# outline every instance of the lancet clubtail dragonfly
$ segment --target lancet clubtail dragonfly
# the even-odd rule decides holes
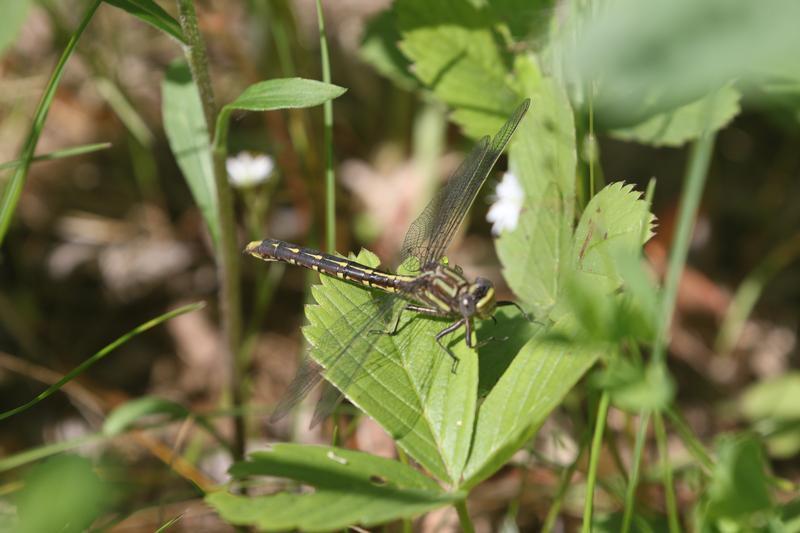
[[[464,277],[460,268],[446,265],[442,260],[449,244],[495,163],[505,148],[531,103],[528,98],[520,104],[497,134],[490,140],[488,136],[481,139],[455,172],[410,227],[405,237],[401,253],[401,264],[411,257],[417,261],[414,275],[392,274],[337,256],[274,239],[250,242],[245,252],[266,261],[280,261],[309,268],[323,274],[384,292],[376,312],[358,322],[357,327],[345,327],[350,339],[338,339],[336,333],[330,335],[339,349],[325,370],[310,358],[303,364],[271,417],[271,422],[280,419],[293,407],[337,365],[346,366],[347,377],[338,383],[340,390],[330,387],[323,393],[312,420],[312,426],[325,419],[342,399],[342,394],[356,377],[380,333],[396,334],[402,313],[408,311],[454,321],[435,335],[436,343],[452,358],[453,372],[457,369],[458,358],[441,339],[463,327],[468,348],[477,347],[473,339],[474,319],[492,319],[495,308],[504,305],[518,305],[513,302],[496,302],[493,284],[481,276],[470,282]],[[387,331],[384,321],[394,309],[396,313],[394,324]],[[398,309],[398,300],[404,304]]]

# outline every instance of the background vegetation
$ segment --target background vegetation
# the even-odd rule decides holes
[[[356,524],[405,530],[800,531],[800,374],[798,370],[798,193],[800,97],[800,8],[790,0],[623,1],[487,0],[363,2],[134,0],[82,1],[17,0],[0,4],[0,188],[0,473],[0,527],[18,531],[106,529],[221,530],[239,525],[269,530],[331,530]],[[536,320],[503,311],[477,335],[508,338],[473,351],[454,342],[463,363],[453,375],[431,337],[443,324],[421,319],[386,343],[372,373],[346,389],[352,403],[326,424],[308,430],[314,397],[293,416],[273,425],[266,422],[309,344],[317,361],[331,356],[325,331],[354,301],[370,312],[368,292],[311,273],[241,257],[245,242],[269,236],[345,253],[352,251],[365,263],[391,265],[410,222],[476,139],[496,131],[519,102],[529,96],[533,104],[503,163],[518,179],[525,197],[517,226],[493,239],[485,215],[495,184],[490,179],[452,249],[448,260],[495,282],[502,299],[515,297]],[[226,160],[242,151],[270,154],[276,164],[266,179],[247,185],[227,182]]]

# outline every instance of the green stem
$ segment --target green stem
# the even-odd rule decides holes
[[[650,418],[650,412],[646,411],[641,411],[639,419],[639,425],[636,438],[626,493],[622,527],[620,532],[627,533],[630,529],[635,507],[635,500],[636,490],[639,478],[640,466]]]
[[[660,412],[654,412],[654,424],[655,434],[661,460],[662,468],[663,481],[668,519],[670,533],[680,533],[681,529],[673,483],[671,462],[670,462],[665,429],[662,416]]]
[[[335,187],[333,165],[333,148],[332,144],[333,116],[332,101],[328,100],[323,104],[324,114],[324,139],[325,161],[325,210],[326,232],[326,250],[331,253],[335,252],[336,245],[335,194]],[[316,0],[317,15],[320,38],[320,48],[322,68],[322,75],[324,83],[331,83],[331,78],[329,54],[323,14],[320,0]]]
[[[32,157],[30,162],[48,161],[81,155],[110,148],[112,144],[108,142],[97,143],[78,146],[55,151]],[[20,166],[23,160],[14,160],[0,164],[0,171]]]
[[[604,391],[601,396],[597,411],[594,431],[591,448],[589,468],[587,475],[587,483],[582,528],[582,533],[589,533],[592,529],[593,501],[597,472],[603,439],[603,435],[610,401],[610,396],[608,392]]]
[[[461,531],[465,533],[474,533],[475,530],[468,513],[466,505],[466,500],[460,500],[454,504],[456,510],[458,514]]]
[[[666,409],[666,414],[684,444],[690,452],[701,464],[707,472],[711,471],[714,465],[713,460],[710,455],[706,450],[703,444],[696,437],[677,411],[672,407]]]
[[[570,484],[570,482],[576,470],[580,460],[584,453],[588,439],[588,432],[585,432],[585,435],[581,442],[580,449],[574,460],[567,468],[563,470],[558,489],[546,517],[542,529],[542,533],[549,533],[553,531],[565,496]]]
[[[678,216],[675,236],[670,255],[663,293],[658,326],[653,351],[653,361],[657,364],[664,364],[666,348],[666,340],[671,324],[680,278],[687,258],[691,235],[696,214],[702,194],[713,150],[715,136],[715,132],[705,132],[695,142],[691,151]]]
[[[20,162],[8,184],[4,188],[0,202],[0,243],[1,245],[9,227],[27,177],[28,170],[57,88],[65,68],[66,63],[71,56],[79,40],[102,0],[93,0],[84,14],[78,27],[71,36],[54,69],[37,107],[32,124],[19,158]]]
[[[240,360],[241,320],[239,273],[239,252],[237,244],[232,192],[227,181],[225,167],[227,128],[223,124],[222,131],[216,130],[212,151],[219,222],[220,240],[216,255],[219,281],[219,298],[220,312],[225,341],[225,352],[230,368],[230,383],[232,403],[235,410],[244,405],[244,366]],[[185,51],[194,79],[199,91],[207,127],[219,126],[216,120],[217,110],[210,78],[205,45],[199,30],[196,12],[192,0],[177,0],[180,24],[187,41]],[[234,417],[234,459],[243,458],[246,434],[245,416]],[[220,117],[225,123],[227,113],[220,113]]]

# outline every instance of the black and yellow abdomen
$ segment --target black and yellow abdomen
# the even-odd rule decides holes
[[[274,239],[266,239],[262,241],[255,241],[248,244],[245,251],[254,256],[266,261],[280,261],[308,268],[324,274],[373,288],[377,288],[390,292],[396,292],[402,289],[415,278],[389,274],[344,258],[319,251]]]

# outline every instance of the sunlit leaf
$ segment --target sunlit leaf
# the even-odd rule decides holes
[[[550,79],[541,79],[538,84],[528,89],[532,100],[531,108],[516,133],[509,152],[510,171],[517,177],[524,192],[525,198],[516,229],[501,234],[496,243],[498,256],[503,267],[503,275],[517,297],[529,307],[537,318],[543,318],[557,301],[563,268],[569,265],[574,206],[576,153],[572,112],[565,94]]]
[[[476,7],[473,3],[461,0],[446,0],[434,2],[423,0],[401,0],[395,3],[397,21],[402,37],[400,48],[413,64],[413,73],[444,102],[458,111],[452,116],[464,129],[466,134],[475,138],[498,130],[522,98],[510,83],[509,72],[512,61],[511,55],[498,44],[503,40],[497,31],[491,12],[485,7]]]
[[[347,90],[341,87],[315,80],[299,78],[280,78],[259,82],[248,87],[233,101],[225,106],[228,109],[256,111],[265,111],[281,109],[313,107],[342,95]]]
[[[372,320],[380,309],[380,304],[369,290],[323,275],[320,285],[315,286],[312,293],[317,304],[306,307],[309,324],[303,332],[312,346],[311,356],[327,370],[327,378],[333,383],[344,387],[347,398],[381,424],[414,459],[440,479],[457,480],[466,461],[471,439],[476,401],[478,373],[476,352],[466,348],[462,334],[449,336],[444,339],[460,360],[457,371],[453,373],[450,359],[435,340],[435,335],[447,325],[446,321],[429,319],[414,313],[404,313],[398,333],[392,336],[368,331],[376,329],[387,329],[389,325],[381,321],[373,324]],[[377,257],[367,252],[362,252],[357,259],[362,265],[377,266]],[[332,366],[334,359],[347,346],[341,358]],[[358,357],[366,354],[362,363]]]
[[[532,437],[550,413],[598,358],[599,353],[587,347],[550,340],[546,335],[537,335],[524,346],[481,405],[477,417],[474,442],[464,474],[464,487],[471,487],[492,474],[510,459],[523,443]],[[558,328],[573,329],[568,320],[557,324]]]
[[[418,87],[419,83],[410,71],[410,63],[400,50],[398,46],[401,37],[397,27],[396,12],[392,9],[388,9],[375,16],[367,23],[359,50],[361,58],[371,65],[380,73],[390,79],[399,86],[408,90]]]
[[[800,372],[794,371],[772,379],[756,383],[745,390],[740,401],[740,408],[744,416],[757,426],[760,432],[767,434],[766,441],[767,447],[771,456],[788,459],[796,456],[800,449]]]
[[[620,139],[634,141],[655,146],[679,146],[698,137],[705,131],[711,131],[720,129],[726,126],[740,111],[739,101],[740,93],[731,86],[727,86],[694,102],[681,106],[674,110],[658,114],[637,125],[631,127],[612,130],[610,134]]]
[[[211,493],[205,499],[227,522],[238,525],[251,525],[265,531],[301,530],[306,531],[328,531],[358,524],[367,527],[402,518],[409,518],[464,498],[461,494],[444,492],[436,482],[414,469],[399,462],[374,456],[361,452],[326,446],[312,446],[292,444],[278,444],[265,451],[251,454],[248,461],[235,464],[230,471],[236,477],[265,476],[286,478],[316,488],[312,493],[282,493],[266,496],[239,496],[224,492]]]
[[[172,151],[187,183],[194,199],[203,216],[215,245],[219,239],[219,225],[216,189],[213,172],[213,166],[210,143],[209,129],[205,119],[198,90],[192,78],[188,65],[180,60],[169,67],[162,85],[162,112],[165,131]]]

